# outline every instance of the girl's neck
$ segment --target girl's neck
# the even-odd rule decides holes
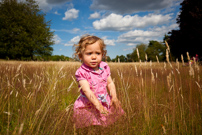
[[[93,68],[94,71],[98,72],[99,71],[99,67],[97,67]]]

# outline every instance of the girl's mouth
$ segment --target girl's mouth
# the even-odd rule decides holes
[[[92,65],[96,65],[96,62],[91,62]]]

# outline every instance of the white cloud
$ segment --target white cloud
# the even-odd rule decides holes
[[[126,45],[131,46],[137,45],[134,43],[129,43]]]
[[[62,32],[66,32],[75,34],[81,31],[79,28],[74,28],[70,30],[66,29],[52,29],[52,31]]]
[[[163,40],[163,36],[171,30],[173,29],[177,29],[178,27],[178,25],[177,24],[173,24],[167,27],[166,26],[158,27],[147,30],[143,31],[145,30],[136,30],[130,31],[119,36],[116,42],[123,43],[125,43],[130,46],[131,45],[135,45],[139,43],[146,43],[146,44],[151,40],[158,40],[156,41],[161,40],[161,41]]]
[[[100,18],[100,13],[96,12],[92,14],[91,13],[89,19],[95,19]]]
[[[79,28],[75,28],[71,31],[73,31],[73,33],[76,33],[81,30]]]
[[[176,1],[183,1],[181,0],[93,0],[93,2],[91,6],[91,9],[98,10],[104,10],[111,11],[115,13],[123,14],[132,13],[143,11],[151,11],[160,10],[166,8],[168,8],[174,4],[172,3],[176,3]]]
[[[57,44],[61,43],[61,39],[58,35],[54,35],[53,38],[54,43]]]
[[[80,39],[80,36],[75,36],[77,37],[72,38],[69,42],[64,45],[66,46],[73,46],[73,45],[78,43]]]
[[[106,45],[115,46],[115,41],[116,40],[112,39],[113,40],[107,39],[107,36],[101,38],[105,41],[104,42]]]
[[[168,23],[172,17],[171,18],[172,14],[163,15],[159,14],[149,14],[142,17],[137,15],[131,16],[132,15],[128,15],[124,16],[112,13],[108,16],[100,20],[94,21],[93,23],[93,27],[98,30],[107,30],[118,31],[122,31],[131,30],[135,28],[143,28],[149,26],[153,26]]]
[[[130,47],[128,48],[122,50],[124,51],[130,51],[134,49],[136,47]]]
[[[77,37],[72,38],[69,42],[64,45],[66,46],[73,46],[73,45],[78,43],[81,37],[79,36],[75,36]],[[107,36],[101,38],[103,39],[105,44],[110,46],[114,46],[115,44],[115,40],[113,39],[107,39]]]
[[[79,10],[77,10],[73,8],[71,9],[66,11],[65,13],[65,17],[61,18],[64,20],[72,20],[77,18],[78,16]]]
[[[47,12],[48,11],[56,7],[60,7],[66,3],[73,1],[71,0],[35,0],[39,6],[40,10],[41,8],[42,10]],[[27,0],[18,0],[16,1],[24,2]],[[69,6],[67,5],[65,4],[65,6]],[[0,0],[1,3],[2,0]]]
[[[53,5],[48,4],[46,0],[36,0],[37,4],[38,2],[39,8],[40,8],[45,11],[48,11],[52,9]]]
[[[47,3],[52,4],[59,4],[71,1],[73,0],[45,0]]]
[[[36,0],[36,1],[38,4],[40,8],[41,9],[45,11],[48,11],[55,7],[62,7],[60,6],[66,2],[69,2],[73,0]],[[26,0],[22,0],[24,1]]]
[[[58,15],[62,15],[56,11],[55,10],[54,14]]]

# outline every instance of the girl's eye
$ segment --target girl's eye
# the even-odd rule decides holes
[[[87,55],[91,55],[93,53],[87,53]]]
[[[95,54],[100,55],[102,53],[97,53]]]

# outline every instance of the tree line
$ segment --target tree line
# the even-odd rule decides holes
[[[140,60],[143,61],[165,61],[166,57],[165,56],[166,50],[166,46],[163,42],[153,41],[149,41],[149,44],[139,44],[134,48],[132,53],[125,55],[127,56],[122,55],[118,55],[113,59],[108,58],[107,61],[118,62],[118,61],[123,62],[139,62]]]

